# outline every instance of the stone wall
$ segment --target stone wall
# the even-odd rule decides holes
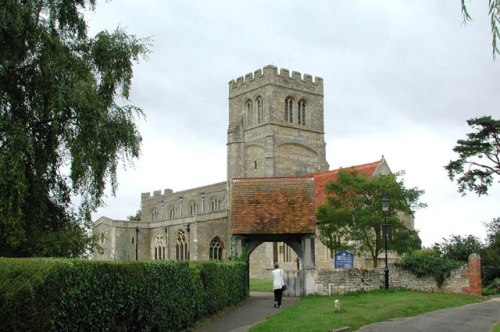
[[[437,287],[437,283],[433,277],[418,278],[410,272],[398,268],[394,266],[389,267],[390,273],[389,280],[390,288],[401,288],[421,291],[438,292],[463,293],[477,296],[481,295],[481,272],[480,257],[476,254],[472,254],[469,258],[469,262],[462,267],[453,271],[448,279],[447,278],[441,288]],[[375,290],[384,287],[384,273],[383,268],[378,270],[342,269],[331,270],[321,269],[317,270],[316,283],[318,293],[322,295],[339,294],[350,292]]]

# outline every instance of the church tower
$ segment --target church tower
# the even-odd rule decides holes
[[[294,71],[290,74],[286,68],[279,71],[276,66],[267,66],[254,72],[229,82],[229,119],[227,149],[227,162],[228,182],[233,178],[252,177],[291,177],[326,171],[329,169],[325,153],[324,128],[323,79],[306,74],[302,75]]]

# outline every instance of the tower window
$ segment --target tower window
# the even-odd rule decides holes
[[[306,113],[306,104],[305,100],[300,100],[298,103],[298,124],[303,125],[307,124],[306,123],[305,119]]]
[[[293,98],[289,97],[285,99],[285,122],[293,123]]]
[[[253,101],[249,100],[245,103],[245,108],[247,117],[247,121],[248,125],[252,125],[253,123],[253,117],[252,106],[252,102]]]
[[[257,161],[254,161],[254,168],[257,169]]]
[[[263,121],[263,102],[262,97],[258,96],[256,100],[257,110],[257,123],[262,123]]]

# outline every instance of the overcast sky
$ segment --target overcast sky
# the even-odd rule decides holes
[[[135,65],[130,103],[142,108],[146,116],[139,124],[143,139],[142,154],[135,167],[121,170],[118,175],[119,186],[116,197],[109,196],[106,201],[107,206],[98,210],[94,217],[106,216],[115,219],[125,219],[140,209],[140,193],[168,188],[178,191],[226,180],[226,136],[228,121],[228,82],[267,65],[271,65],[324,78],[325,134],[327,159],[332,169],[377,161],[384,155],[392,171],[406,170],[404,178],[407,187],[417,187],[426,191],[422,199],[429,207],[416,212],[415,225],[425,246],[429,246],[453,234],[465,236],[471,234],[483,239],[486,233],[482,223],[500,216],[500,186],[497,182],[487,197],[479,197],[471,193],[464,197],[458,193],[456,184],[449,180],[443,166],[456,156],[452,150],[457,140],[470,131],[466,119],[486,115],[500,118],[500,59],[494,61],[491,56],[491,41],[487,1],[466,1],[473,21],[463,25],[459,0],[381,1],[310,0],[306,1],[164,0],[115,0],[111,2],[98,1],[95,13],[87,15],[91,34],[104,29],[113,30],[118,26],[139,37],[150,37],[152,42],[150,58]]]

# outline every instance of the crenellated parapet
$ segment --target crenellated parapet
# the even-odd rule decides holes
[[[149,192],[141,193],[141,200],[148,199],[148,198],[160,196],[165,195],[169,195],[173,193],[173,190],[171,189],[164,189],[162,194],[162,190],[157,190],[152,193]]]
[[[290,72],[288,69],[282,68],[279,71],[276,66],[268,65],[263,68],[247,74],[229,82],[229,98],[235,97],[257,88],[270,84],[286,87],[292,87],[299,90],[315,94],[323,95],[323,79],[320,77],[314,77],[308,74],[303,75],[299,72],[295,71]]]

